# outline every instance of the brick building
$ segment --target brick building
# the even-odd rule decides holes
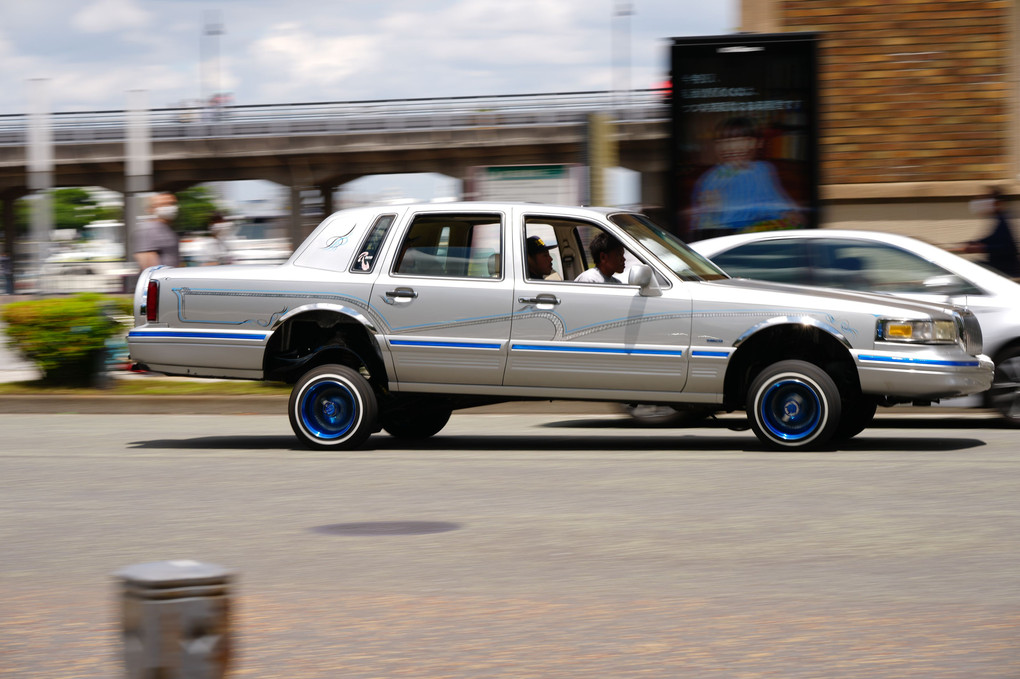
[[[819,74],[819,132],[822,226],[898,231],[941,244],[959,242],[982,232],[988,226],[970,215],[966,204],[992,184],[1001,186],[1016,199],[1020,189],[1017,179],[1020,168],[1020,125],[1017,40],[1020,26],[1020,0],[741,0],[741,31],[756,33],[809,31],[821,34]],[[1014,202],[1014,217],[1020,205]]]

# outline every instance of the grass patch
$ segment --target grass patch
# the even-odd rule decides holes
[[[100,389],[92,388],[73,388],[48,386],[38,381],[0,383],[0,395],[131,395],[154,395],[158,396],[193,395],[268,395],[272,396],[289,394],[291,387],[283,383],[242,380],[217,380],[194,378],[135,377],[128,379],[111,379],[109,388]]]

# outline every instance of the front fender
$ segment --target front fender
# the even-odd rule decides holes
[[[732,345],[736,348],[763,329],[784,325],[803,326],[809,326],[825,332],[841,343],[848,349],[852,349],[852,344],[842,332],[833,325],[822,321],[812,316],[782,316],[765,320],[751,327],[737,338]]]

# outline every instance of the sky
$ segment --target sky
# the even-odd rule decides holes
[[[218,91],[229,92],[235,105],[562,92],[652,87],[667,75],[667,42],[670,37],[732,33],[738,24],[738,0],[292,0],[1,0],[0,9],[0,114],[25,113],[40,102],[53,112],[125,109],[129,90],[144,90],[151,108],[185,105]],[[220,25],[220,35],[208,27]]]
[[[192,106],[218,92],[229,93],[232,104],[245,105],[565,92],[655,87],[668,75],[668,44],[671,37],[725,34],[738,29],[738,0],[285,0],[0,0],[0,114],[26,114],[38,107],[54,112],[120,110],[128,109],[128,92],[142,90],[150,108]],[[367,199],[399,195],[422,200],[458,194],[461,182],[439,175],[363,177],[346,189]],[[284,201],[287,192],[266,182],[253,181],[221,186],[224,196],[238,203],[260,200]],[[617,204],[633,204],[638,178],[622,175],[611,182],[618,192]]]

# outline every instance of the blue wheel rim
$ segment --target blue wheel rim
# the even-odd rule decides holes
[[[340,438],[351,431],[358,419],[359,399],[345,383],[329,380],[325,380],[314,384],[308,388],[302,396],[299,411],[303,426],[314,438],[332,440]]]
[[[785,379],[770,385],[760,402],[759,409],[762,423],[773,436],[784,441],[798,441],[816,434],[822,415],[822,403],[817,391],[810,385],[798,379]]]

